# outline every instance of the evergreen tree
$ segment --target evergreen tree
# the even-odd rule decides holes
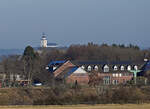
[[[37,64],[40,62],[39,58],[40,60],[38,53],[37,54],[31,46],[27,46],[24,51],[22,60],[24,64],[24,72],[26,76],[26,77],[30,82],[31,85],[32,81],[31,83],[32,79],[33,73],[35,73],[36,70],[37,72],[38,67],[35,67],[35,65],[39,65],[40,67],[40,64]]]

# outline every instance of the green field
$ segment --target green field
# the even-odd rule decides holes
[[[0,109],[150,109],[150,104],[138,104],[140,105],[132,104],[121,105],[117,104],[109,104],[105,105],[74,105],[58,106],[0,106]]]

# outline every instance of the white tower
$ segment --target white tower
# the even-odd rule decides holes
[[[41,47],[47,47],[47,42],[46,35],[43,33],[41,41]]]

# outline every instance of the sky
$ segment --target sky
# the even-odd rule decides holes
[[[89,42],[93,42],[97,44],[107,43],[110,44],[114,43],[119,44],[127,44],[131,43],[138,46],[143,47],[150,47],[150,0],[0,0],[0,48],[6,49],[17,48],[24,48],[28,45],[35,47],[40,45],[40,40],[43,31],[47,36],[48,42],[54,42],[62,46],[68,46],[72,44],[86,44]]]

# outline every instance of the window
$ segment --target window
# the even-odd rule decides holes
[[[115,84],[115,80],[113,80],[112,82],[113,86]]]
[[[56,70],[58,68],[55,66],[54,65],[53,70]]]
[[[120,72],[119,77],[122,77],[122,74]]]
[[[112,84],[117,85],[118,84],[118,80],[114,80],[113,79]]]
[[[47,70],[50,68],[48,66],[44,68]]]
[[[127,68],[128,72],[129,71],[131,70],[131,66],[129,65]]]
[[[113,73],[112,76],[115,77],[117,75]]]
[[[88,71],[91,71],[92,69],[92,67],[90,66],[88,66]]]
[[[115,80],[115,84],[117,85],[118,84],[118,80]]]
[[[98,71],[98,67],[97,64],[94,68],[95,71]]]
[[[138,70],[138,66],[136,64],[134,67],[134,70]]]
[[[80,67],[83,69],[85,69],[85,67],[83,66]]]
[[[124,65],[123,67],[122,65],[120,69],[122,70],[120,71],[122,71],[126,70],[125,69]]]
[[[104,85],[109,85],[111,82],[110,76],[105,76],[103,79]]]
[[[109,68],[108,65],[105,65],[104,68],[104,72],[109,72]]]
[[[118,77],[118,74],[116,72],[116,77]]]
[[[115,64],[114,69],[115,72],[116,70],[117,72],[118,68]]]

